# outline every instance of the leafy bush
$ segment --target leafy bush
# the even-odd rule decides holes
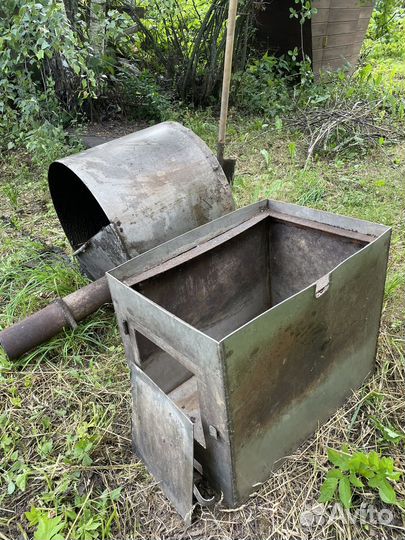
[[[273,56],[266,54],[260,59],[253,61],[244,72],[236,73],[233,79],[233,89],[232,93],[234,105],[247,113],[260,114],[269,117],[274,117],[288,111],[291,106],[291,89],[288,85],[288,75],[291,74],[290,65],[284,58],[278,59]]]
[[[15,144],[27,143],[27,134],[43,126],[59,126],[64,119],[63,112],[72,107],[70,99],[73,93],[78,104],[94,92],[95,83],[94,73],[87,66],[86,59],[81,47],[67,20],[63,4],[54,0],[4,0],[0,7],[0,112],[2,116],[0,126],[1,139],[0,146],[7,146],[10,150]]]
[[[226,36],[226,24],[228,9],[228,0],[145,0],[136,5],[144,10],[139,15],[127,0],[116,0],[130,13],[139,29],[135,37],[141,67],[157,73],[166,79],[176,97],[199,105],[206,105],[218,100],[222,76]],[[234,63],[237,69],[244,69],[247,59],[247,43],[252,34],[251,20],[255,2],[251,0],[240,0],[236,28]]]
[[[127,69],[119,71],[114,79],[113,92],[118,96],[117,100],[120,108],[125,114],[126,117],[133,120],[143,120],[148,119],[158,121],[162,121],[167,117],[170,103],[169,99],[164,95],[161,89],[157,84],[151,74],[146,69],[141,72],[135,72]]]
[[[377,0],[373,14],[369,31],[370,37],[375,40],[383,39],[387,42],[391,40],[391,36],[398,20],[403,16],[403,11],[404,5],[403,0]]]
[[[103,45],[99,51],[93,46],[86,17],[87,4],[81,4],[75,15],[74,25],[68,20],[62,0],[5,0],[0,7],[0,147],[11,149],[16,146],[24,146],[33,153],[43,155],[47,148],[63,148],[66,144],[66,136],[62,128],[74,121],[82,110],[92,116],[100,111],[97,104],[108,109],[107,101],[101,98],[114,96],[112,101],[122,103],[124,111],[133,110],[132,117],[136,118],[160,120],[164,115],[168,100],[161,96],[157,84],[148,73],[137,70],[129,61],[123,69],[122,56],[132,58],[136,56],[136,46],[128,31],[134,22],[127,14],[112,10],[100,15],[98,23],[104,32]]]

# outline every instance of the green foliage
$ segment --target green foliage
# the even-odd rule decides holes
[[[41,513],[38,517],[38,526],[34,534],[34,540],[63,540],[64,538],[60,531],[64,528],[64,524],[61,516],[49,517],[46,513]],[[30,516],[32,520],[33,511],[31,511]]]
[[[25,516],[30,526],[35,528],[34,536],[34,540],[63,540],[68,534],[77,540],[96,540],[100,538],[109,538],[111,533],[111,528],[117,516],[115,508],[116,501],[120,498],[121,492],[121,487],[111,491],[105,491],[98,497],[92,500],[85,496],[76,495],[73,505],[63,505],[57,513],[57,510],[38,507],[32,507],[30,511],[26,512]],[[67,483],[63,488],[70,487]]]
[[[317,13],[317,9],[312,6],[311,0],[295,0],[295,5],[296,3],[297,8],[291,7],[289,8],[290,14],[290,18],[297,18],[302,26],[305,22],[313,17]]]
[[[383,39],[389,42],[397,21],[403,16],[403,12],[404,4],[402,0],[377,0],[375,9],[373,14],[372,21],[369,32],[373,39]]]
[[[51,295],[57,294],[62,297],[88,282],[81,276],[76,265],[70,262],[68,258],[47,250],[41,243],[32,242],[23,250],[19,250],[7,258],[2,258],[0,265],[0,293],[2,300],[7,306],[2,312],[0,320],[0,326],[6,326],[18,318],[26,316],[33,311],[42,307],[49,301]]]
[[[330,449],[328,451],[328,460],[335,467],[329,470],[320,491],[319,502],[328,503],[335,499],[339,500],[345,508],[351,508],[354,493],[361,494],[366,487],[378,492],[379,497],[383,503],[393,505],[399,504],[395,488],[392,483],[401,479],[401,472],[395,470],[393,459],[388,457],[382,457],[375,451],[368,453],[358,452],[350,454],[346,448],[342,451]]]
[[[379,419],[375,417],[370,417],[373,423],[380,433],[383,441],[392,444],[398,444],[405,441],[405,432],[397,428],[388,422],[384,423],[379,420]]]
[[[381,94],[385,94],[394,97],[403,107],[405,91],[405,8],[398,11],[397,15],[391,19],[389,26],[389,31],[380,38],[376,38],[375,21],[375,15],[372,19],[369,32],[363,48],[365,53],[368,64],[367,69],[370,73],[367,81],[379,86]]]
[[[237,73],[233,76],[233,90],[231,94],[234,105],[244,112],[249,113],[261,114],[267,117],[275,117],[288,111],[291,105],[291,100],[289,88],[285,76],[289,70],[288,63],[283,59],[277,59],[273,56],[266,54],[260,59],[255,60],[247,67],[246,71]]]
[[[116,74],[115,81],[114,92],[118,92],[118,103],[127,118],[134,120],[139,120],[143,121],[147,119],[158,121],[164,120],[169,114],[169,109],[170,101],[163,93],[154,80],[150,73],[146,70],[137,73],[133,73],[128,70],[123,70]]]
[[[114,10],[99,15],[98,23],[104,35],[101,53],[93,47],[89,27],[86,21],[87,4],[81,1],[75,17],[74,29],[66,16],[63,0],[6,0],[0,7],[0,148],[12,149],[17,146],[24,146],[39,159],[57,153],[66,145],[66,138],[63,128],[74,121],[81,110],[92,116],[99,111],[98,104],[109,113],[111,101],[117,105],[114,111],[133,109],[133,118],[159,120],[164,117],[168,101],[161,96],[158,88],[151,75],[136,69],[132,59],[136,56],[136,42],[128,32],[134,21],[125,13]],[[131,60],[122,62],[122,56]],[[107,95],[109,100],[99,99]]]
[[[73,87],[78,104],[94,92],[95,80],[92,70],[87,67],[85,55],[79,41],[68,23],[62,2],[54,0],[5,0],[0,7],[0,112],[2,116],[0,122],[1,146],[11,149],[18,144],[26,144],[30,137],[36,130],[59,125],[63,121],[62,110],[59,99],[64,92],[64,83],[68,80]],[[66,108],[71,104],[67,101]]]
[[[200,105],[205,105],[217,102],[221,83],[226,37],[226,24],[228,8],[228,0],[212,0],[208,2],[201,0],[144,0],[138,5],[145,10],[139,16],[135,10],[131,9],[131,15],[140,28],[136,36],[136,41],[140,66],[161,75],[177,98]],[[245,68],[247,59],[247,46],[252,33],[251,21],[254,4],[253,0],[241,0],[239,3],[235,43],[234,66],[236,70]]]

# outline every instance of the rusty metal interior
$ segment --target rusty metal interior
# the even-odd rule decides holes
[[[269,309],[289,298],[317,281],[370,242],[374,237],[329,226],[316,224],[310,221],[289,219],[274,212],[268,212],[252,218],[242,225],[244,231],[240,234],[240,226],[224,234],[137,277],[132,287],[142,294],[184,321],[218,341]],[[136,340],[142,368],[149,376],[176,404],[193,421],[195,440],[205,448],[205,442],[202,426],[196,377],[172,357],[137,331]]]
[[[98,202],[91,192],[77,175],[62,163],[55,162],[50,165],[50,175],[49,187],[54,205],[65,233],[73,248],[77,249],[111,222],[108,218]]]

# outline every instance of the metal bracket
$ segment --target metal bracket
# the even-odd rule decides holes
[[[315,297],[317,298],[321,297],[324,293],[326,293],[329,288],[330,282],[330,275],[326,274],[316,282]]]
[[[73,330],[77,328],[77,323],[73,315],[65,301],[60,298],[55,301],[55,302],[62,310],[68,324]]]

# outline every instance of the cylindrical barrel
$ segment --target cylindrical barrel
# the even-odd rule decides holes
[[[24,320],[0,332],[0,344],[12,360],[54,336],[66,326],[72,326],[95,311],[111,297],[104,277],[105,272],[133,257],[187,231],[232,211],[234,207],[231,189],[217,160],[205,143],[191,131],[174,122],[165,122],[104,144],[53,163],[49,170],[49,186],[53,202],[62,226],[87,276],[97,281],[53,303]]]
[[[165,122],[54,162],[49,168],[49,186],[54,205],[62,226],[86,273],[93,279],[103,276],[105,272],[129,259],[187,231],[221,216],[235,208],[229,184],[219,163],[205,143],[190,130],[175,122]]]

